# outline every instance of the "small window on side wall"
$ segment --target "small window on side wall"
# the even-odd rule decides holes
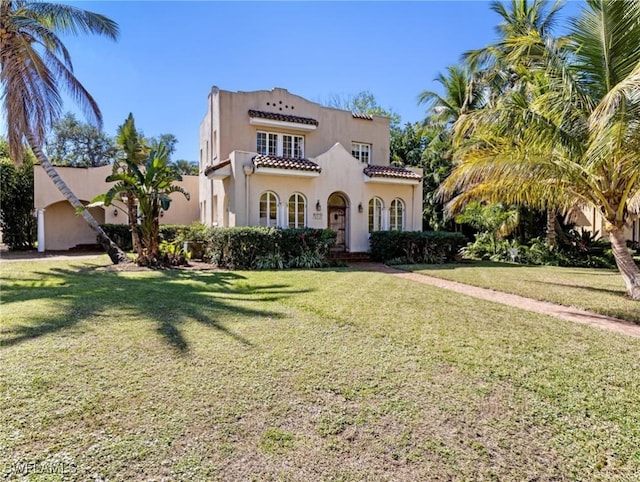
[[[260,214],[259,222],[260,226],[274,227],[277,226],[277,215],[278,199],[275,193],[268,191],[262,194],[260,198],[260,209],[259,216]]]
[[[371,164],[371,144],[352,142],[352,156],[362,162],[367,164]]]
[[[288,228],[302,228],[306,227],[306,199],[301,193],[295,193],[289,198],[288,207]]]
[[[404,226],[405,208],[404,203],[401,199],[396,198],[392,202],[390,206],[390,230],[404,230]]]

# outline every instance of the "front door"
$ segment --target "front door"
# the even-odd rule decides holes
[[[329,197],[327,210],[328,216],[328,228],[337,233],[336,243],[332,250],[342,252],[346,251],[347,243],[346,235],[347,225],[347,204],[344,198],[338,194],[334,194]]]

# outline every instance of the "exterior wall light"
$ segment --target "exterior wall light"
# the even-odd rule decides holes
[[[361,201],[358,206],[358,212],[361,213],[363,212],[363,206]]]
[[[118,213],[118,209],[114,209],[113,214],[114,217],[117,217]]]
[[[315,207],[317,212],[320,212],[321,210],[321,204],[319,200],[318,200]]]

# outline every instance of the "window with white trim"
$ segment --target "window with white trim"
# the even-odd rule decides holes
[[[397,198],[391,202],[390,209],[390,223],[389,230],[398,230],[400,231],[404,229],[404,218],[405,208],[404,203],[401,199]]]
[[[273,227],[277,226],[277,221],[278,199],[277,195],[271,191],[267,191],[262,194],[260,198],[259,225],[262,226]]]
[[[304,136],[258,131],[256,137],[256,150],[259,154],[279,156],[290,158],[300,159],[304,157]]]
[[[306,227],[306,199],[301,193],[295,193],[289,198],[288,207],[288,228],[302,228]]]
[[[352,142],[352,156],[362,162],[367,164],[371,164],[371,144]]]
[[[383,204],[381,198],[373,197],[369,202],[369,232],[378,231],[382,229],[382,212]]]

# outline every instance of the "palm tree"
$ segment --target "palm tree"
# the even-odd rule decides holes
[[[442,201],[437,195],[438,186],[449,173],[452,166],[452,147],[451,130],[452,126],[460,117],[481,107],[484,102],[483,95],[474,81],[472,72],[466,67],[458,65],[450,65],[444,73],[439,73],[435,80],[442,86],[443,91],[442,95],[434,91],[424,90],[418,97],[418,103],[427,106],[427,116],[419,134],[428,140],[421,157],[422,166],[424,170],[423,189],[424,206],[423,211],[423,216],[431,228],[436,230],[445,228],[451,221],[447,218]]]
[[[499,40],[495,43],[481,49],[466,52],[463,56],[467,62],[477,73],[478,80],[485,88],[490,106],[505,92],[510,89],[517,89],[530,80],[529,73],[542,59],[546,50],[546,43],[552,41],[552,31],[563,3],[559,0],[552,5],[546,0],[512,0],[509,4],[497,1],[491,3],[490,8],[502,18],[502,22],[496,28]],[[556,226],[556,211],[550,206],[545,207],[547,222],[546,230],[549,247],[553,249],[557,245]],[[522,48],[522,39],[533,38],[534,42],[526,42],[526,48]]]
[[[132,113],[131,112],[123,124],[119,126],[116,141],[125,158],[121,161],[117,161],[114,165],[114,173],[124,170],[127,174],[132,175],[131,169],[128,166],[129,164],[140,165],[148,154],[150,150],[146,145],[142,134],[137,131]],[[137,200],[134,192],[131,190],[122,195],[126,203],[128,218],[132,236],[132,243],[137,255],[138,260],[143,258],[143,248],[138,229],[138,219]]]
[[[133,160],[125,159],[125,165],[111,175],[106,178],[107,182],[117,183],[105,194],[97,197],[93,202],[103,202],[107,206],[111,204],[113,200],[124,195],[129,196],[134,196],[138,203],[138,207],[141,218],[140,226],[142,233],[142,255],[136,260],[138,264],[148,266],[158,265],[159,259],[159,220],[161,210],[168,210],[171,203],[171,194],[177,192],[183,194],[188,200],[190,195],[181,187],[173,183],[183,178],[171,168],[168,161],[168,152],[164,144],[160,142],[156,149],[150,151],[143,163],[138,163]]]
[[[171,167],[178,173],[182,175],[198,175],[198,165],[188,160],[181,159],[175,161],[171,163]]]
[[[633,299],[640,300],[640,271],[626,247],[624,231],[632,212],[640,207],[640,51],[640,1],[589,0],[580,17],[572,22],[568,43],[544,41],[545,51],[540,63],[531,67],[529,82],[509,91],[492,107],[466,115],[455,125],[457,153],[460,160],[442,187],[442,192],[450,196],[458,193],[449,206],[454,211],[469,200],[478,199],[516,203],[540,208],[551,206],[565,213],[578,203],[595,207],[603,216],[617,266],[624,280],[628,295]],[[530,34],[518,40],[519,49],[542,45],[540,35]]]
[[[461,116],[480,107],[483,101],[482,93],[474,81],[472,73],[468,68],[457,65],[447,66],[447,72],[438,74],[435,81],[441,84],[445,93],[441,95],[433,91],[425,90],[418,97],[418,103],[426,105],[429,113],[428,118],[431,124],[438,123],[445,127],[454,122]]]
[[[66,198],[84,218],[97,235],[99,242],[105,249],[114,263],[128,262],[126,255],[108,237],[88,211],[60,177],[42,149],[46,133],[52,122],[59,117],[62,105],[59,87],[63,87],[84,109],[89,117],[97,123],[101,124],[101,113],[95,101],[74,75],[69,52],[59,38],[59,34],[93,33],[113,39],[117,39],[118,31],[116,23],[104,16],[74,7],[51,3],[20,0],[0,0],[0,81],[3,91],[3,109],[6,116],[11,159],[19,163],[25,148],[23,143],[26,139],[36,158],[50,178]]]

